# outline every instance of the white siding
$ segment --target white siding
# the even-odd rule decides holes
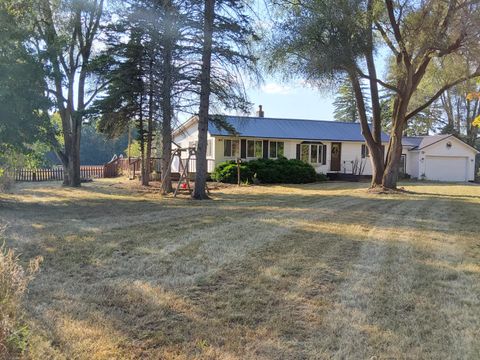
[[[361,150],[363,142],[342,142],[340,167],[340,172],[351,173],[352,169],[352,163],[356,161],[364,163],[363,175],[371,175],[372,166],[370,156],[362,159],[361,154]],[[211,167],[228,160],[235,160],[235,157],[224,157],[224,139],[232,139],[241,140],[241,137],[236,138],[232,137],[213,137],[209,134],[207,139],[212,140],[212,157],[213,161],[209,165],[209,172]],[[174,137],[174,141],[182,147],[188,147],[190,142],[197,141],[198,134],[197,123],[193,124]],[[279,141],[284,142],[284,156],[289,159],[296,159],[296,154],[297,144],[301,144],[302,140],[269,139],[257,138],[259,139],[248,138],[248,140],[260,140]],[[322,141],[326,146],[326,164],[312,164],[317,173],[327,173],[331,172],[331,141]],[[248,161],[256,158],[247,158]]]
[[[182,148],[188,148],[192,142],[198,142],[198,126],[196,122],[186,128],[173,137],[173,141],[177,144]],[[215,144],[216,143],[215,138],[208,133],[207,136],[207,140],[211,147],[211,156],[207,155],[208,165],[208,172],[212,172],[216,165],[215,156],[217,150]],[[193,161],[190,165],[190,171],[194,173],[195,164]],[[175,162],[172,167],[172,171],[178,171],[178,166]],[[182,154],[182,158],[186,158],[187,156],[186,152]],[[175,148],[175,146],[172,147]],[[223,146],[222,149],[223,152]]]
[[[340,172],[351,173],[353,163],[356,159],[360,164],[361,160],[365,166],[363,173],[365,175],[371,175],[372,166],[370,157],[361,158],[361,152],[362,142],[343,142],[341,152],[341,167]],[[215,137],[215,163],[218,164],[222,162],[236,159],[233,157],[224,157],[224,139],[234,139],[239,140],[243,138],[223,137]],[[268,139],[270,141],[279,141],[284,142],[284,156],[289,159],[296,159],[296,150],[297,144],[301,144],[302,141],[296,140],[272,139]],[[326,164],[312,164],[317,173],[326,173],[331,172],[331,142],[322,141],[322,143],[326,145]],[[248,138],[248,140],[257,140],[262,141],[267,139],[257,138],[259,139]],[[252,160],[256,158],[247,158],[247,160]]]
[[[475,156],[477,152],[459,140],[453,137],[449,137],[425,148],[419,151],[419,177],[426,175],[427,167],[427,157],[433,158],[434,157],[455,158],[463,164],[466,162],[465,169],[467,182],[474,179]],[[441,166],[441,171],[445,172],[441,179],[449,179],[449,173],[458,171],[458,167],[449,167],[450,160],[442,162],[436,161],[436,166]],[[460,178],[457,174],[451,174],[450,178],[454,181]],[[446,146],[449,141],[453,145],[449,148]]]
[[[419,152],[417,151],[412,151],[404,150],[403,154],[406,154],[406,170],[407,174],[411,176],[413,178],[419,178]]]

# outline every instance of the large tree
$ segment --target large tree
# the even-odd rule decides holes
[[[215,0],[205,0],[204,6],[203,27],[203,37],[202,66],[200,80],[201,87],[200,94],[200,103],[198,119],[198,146],[197,151],[195,186],[193,196],[194,199],[200,200],[209,198],[204,187],[206,187],[207,161],[206,155],[207,149],[207,140],[211,86],[211,68],[215,11]]]
[[[51,142],[64,167],[64,185],[76,187],[80,185],[80,147],[81,129],[84,116],[86,110],[102,87],[92,76],[96,56],[98,52],[95,46],[99,36],[101,23],[104,12],[104,0],[39,0],[35,1],[27,0],[4,0],[13,9],[21,9],[16,18],[17,23],[21,25],[23,29],[29,31],[29,43],[43,63],[44,91],[48,93],[61,118],[63,141],[62,147],[54,136],[50,136]],[[24,16],[23,10],[29,16]]]
[[[480,75],[480,68],[474,60],[479,48],[479,5],[477,1],[457,0],[428,0],[424,1],[364,0],[353,1],[347,0],[307,0],[300,2],[280,1],[283,17],[276,25],[276,36],[273,42],[273,64],[287,64],[290,71],[316,81],[335,80],[340,75],[346,75],[350,79],[355,95],[362,131],[370,151],[373,168],[372,187],[396,188],[398,168],[402,150],[401,137],[410,120],[427,108],[449,88]],[[411,101],[421,83],[429,67],[455,57],[472,59],[468,68],[445,80],[422,103],[414,105]],[[381,143],[382,114],[379,93],[379,86],[392,92],[393,98],[390,138],[385,161]],[[388,51],[391,57],[389,76],[382,80],[378,75],[377,67],[382,60],[377,54],[379,50]],[[369,84],[372,109],[372,121],[369,125],[365,99],[361,89],[362,80],[367,80]]]
[[[113,38],[113,45],[108,51],[108,55],[104,61],[105,67],[102,71],[107,86],[103,95],[96,100],[92,108],[92,113],[101,115],[98,124],[98,129],[112,138],[125,134],[130,128],[130,124],[134,122],[136,126],[142,162],[142,185],[149,186],[150,168],[154,133],[159,117],[158,97],[157,84],[161,79],[158,70],[159,57],[156,49],[158,42],[152,40],[151,33],[138,23],[127,19],[119,25],[120,31],[115,31]],[[119,36],[128,35],[127,42],[119,40]]]
[[[206,199],[207,162],[206,158],[208,125],[210,117],[210,111],[212,103],[220,105],[228,109],[235,109],[245,112],[250,108],[243,87],[242,76],[249,74],[258,75],[256,67],[256,58],[253,54],[252,48],[254,43],[259,39],[253,27],[254,21],[251,16],[251,9],[246,1],[218,0],[206,0],[201,2],[200,11],[201,15],[201,67],[199,75],[199,90],[200,98],[198,118],[198,137],[195,185],[193,199]]]

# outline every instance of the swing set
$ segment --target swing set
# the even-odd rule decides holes
[[[191,195],[193,191],[190,184],[190,174],[189,170],[192,159],[196,159],[197,151],[195,147],[181,148],[177,144],[173,143],[177,148],[172,150],[171,154],[168,168],[171,173],[172,166],[177,158],[178,159],[178,163],[179,179],[176,188],[174,192],[174,198],[180,193],[187,193]],[[167,176],[169,172],[165,172],[162,176],[161,180],[162,188]],[[206,189],[208,195],[209,193],[209,189],[206,183]],[[186,152],[186,158],[182,156]]]

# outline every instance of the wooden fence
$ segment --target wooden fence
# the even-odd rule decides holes
[[[16,181],[31,181],[29,182],[64,180],[64,172],[63,168],[59,167],[57,168],[26,169],[18,169],[14,170],[14,177]],[[109,166],[110,164],[94,166],[81,166],[80,171],[81,179],[104,178],[117,176],[117,171],[115,166]]]
[[[104,165],[86,166],[80,166],[80,175],[82,180],[86,179],[103,178],[111,178],[119,176],[122,173],[129,176],[132,179],[141,175],[141,159],[135,158],[117,158]],[[62,167],[54,168],[24,169],[17,169],[13,171],[11,175],[18,181],[40,182],[41,181],[62,181],[64,178],[64,171]],[[161,158],[151,158],[151,170],[159,174],[161,170]],[[188,170],[193,177],[196,169],[196,161],[193,157],[190,161]],[[172,175],[174,178],[179,171],[179,164],[175,162],[172,166]],[[213,160],[208,159],[208,173],[213,171],[215,164]],[[187,159],[182,159],[184,166]]]

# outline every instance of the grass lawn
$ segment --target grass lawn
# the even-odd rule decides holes
[[[107,180],[86,184],[82,189],[72,190],[51,183],[20,185],[12,194],[0,195],[0,220],[8,223],[7,244],[20,252],[23,261],[38,255],[44,256],[41,271],[31,285],[26,299],[27,319],[32,331],[30,358],[38,359],[378,359],[390,358],[453,359],[480,359],[480,186],[419,183],[403,184],[412,193],[397,195],[372,195],[363,190],[368,184],[324,183],[311,185],[228,188],[213,191],[213,201],[195,202],[188,199],[163,198],[156,194],[129,190]]]

